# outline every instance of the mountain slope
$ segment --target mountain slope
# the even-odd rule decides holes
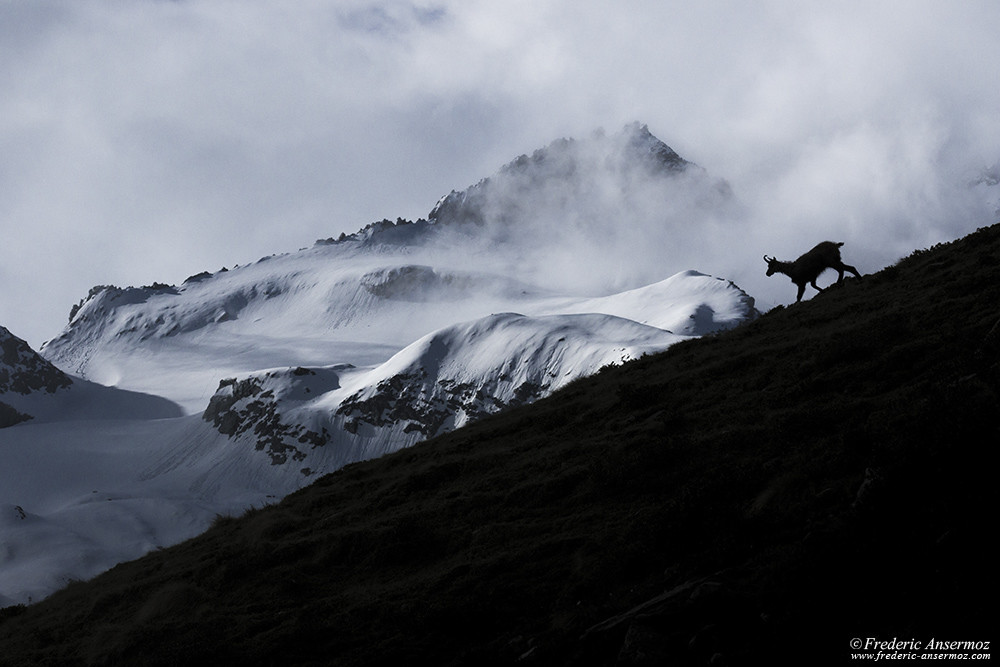
[[[381,365],[368,370],[345,366],[274,369],[223,380],[201,417],[234,441],[232,447],[265,452],[273,465],[290,467],[289,482],[274,491],[283,494],[300,486],[299,474],[308,476],[395,451],[505,409],[535,401],[578,377],[596,372],[600,368],[664,349],[685,338],[626,319],[597,314],[532,317],[509,313],[490,316],[438,330],[412,343]]]
[[[510,313],[487,317],[430,334],[400,352],[363,381],[362,388],[343,401],[337,409],[355,429],[361,424],[377,425],[387,420],[405,419],[407,430],[417,430],[429,437],[499,411],[536,400],[576,378],[592,374],[604,366],[624,362],[668,347],[681,339],[669,332],[625,319],[601,314],[563,315],[532,318]]]
[[[273,464],[291,466],[308,476],[397,450],[507,408],[537,400],[571,381],[601,368],[662,350],[686,338],[726,329],[755,316],[753,299],[728,282],[689,271],[647,287],[601,298],[553,298],[528,300],[523,304],[536,311],[561,313],[529,316],[512,313],[495,314],[441,328],[411,343],[383,363],[366,369],[344,364],[319,367],[302,366],[268,369],[223,379],[202,417],[242,446],[267,453]]]
[[[357,367],[349,363],[268,368],[213,381],[219,387],[202,401],[201,415],[182,416],[176,405],[162,398],[102,386],[80,379],[54,393],[3,394],[16,423],[30,417],[30,423],[0,432],[5,464],[0,470],[0,502],[14,519],[0,525],[0,541],[7,555],[0,562],[0,606],[40,599],[71,581],[92,576],[117,563],[206,530],[214,516],[277,500],[320,475],[354,462],[380,456],[506,408],[536,400],[580,375],[667,347],[687,337],[625,318],[591,312],[606,310],[699,334],[729,327],[753,315],[753,301],[733,284],[687,271],[655,285],[598,299],[535,297],[522,303],[537,309],[579,310],[583,313],[544,316],[492,315],[440,329],[410,344],[382,364]],[[197,346],[169,337],[123,348],[109,359],[127,369],[148,371],[158,363],[167,365],[164,376],[149,379],[163,384],[190,375],[189,367],[210,351],[195,368],[199,378],[230,362],[219,344],[233,338],[216,338],[216,344]],[[107,288],[95,291],[75,314],[114,332],[116,321],[142,322],[148,300],[178,298],[178,291],[152,287],[126,290]],[[443,293],[427,287],[441,282],[447,294],[469,281],[428,269],[411,267],[403,271],[371,272],[367,283],[392,298],[430,298]],[[308,341],[287,336],[282,344],[294,350],[309,348]],[[22,344],[22,357],[59,373]],[[120,345],[134,331],[110,337]],[[322,341],[343,354],[335,341]],[[164,339],[177,345],[164,350]],[[246,335],[248,346],[258,338]]]
[[[15,406],[32,409],[31,423],[6,430],[0,437],[4,465],[0,472],[0,537],[0,606],[38,600],[72,580],[92,576],[116,564],[189,537],[208,528],[213,517],[278,499],[307,483],[314,475],[391,452],[506,408],[535,400],[582,374],[668,347],[684,337],[621,318],[596,314],[537,317],[503,314],[448,327],[422,338],[372,370],[343,365],[270,369],[223,380],[202,416],[179,417],[179,410],[169,402],[79,380],[55,395],[14,397]],[[170,413],[148,411],[162,404],[173,408]]]
[[[996,502],[991,465],[1000,405],[1000,225],[953,243],[914,254],[899,264],[719,335],[698,339],[574,383],[550,397],[377,460],[349,466],[271,506],[219,524],[199,538],[121,566],[28,608],[10,609],[0,622],[0,664],[169,664],[194,658],[234,664],[510,664],[569,665],[720,664],[842,664],[851,658],[851,637],[987,641],[993,628],[985,612],[995,599],[993,569],[984,535]]]

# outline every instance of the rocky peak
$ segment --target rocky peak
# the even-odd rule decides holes
[[[53,393],[61,388],[69,387],[73,382],[68,376],[36,353],[25,341],[13,335],[9,330],[0,325],[0,395],[10,392],[25,395],[35,391],[42,391]]]
[[[630,188],[636,187],[637,175],[649,179],[670,178],[694,166],[650,132],[647,125],[634,121],[610,136],[599,130],[587,139],[558,139],[529,155],[523,154],[505,165],[495,174],[462,191],[453,191],[438,201],[427,218],[437,224],[484,224],[498,218],[507,224],[531,213],[537,207],[572,208],[572,200],[578,198],[585,203],[587,193],[611,182],[627,198]]]
[[[637,121],[623,127],[621,134],[627,152],[638,160],[652,160],[653,164],[672,170],[683,170],[692,164],[680,156],[669,146],[656,137],[649,131],[648,126]]]

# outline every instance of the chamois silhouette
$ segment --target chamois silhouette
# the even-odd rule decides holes
[[[838,273],[837,285],[843,282],[844,272],[849,271],[861,280],[861,275],[853,266],[847,265],[842,262],[839,249],[844,243],[838,242],[823,241],[791,263],[780,261],[773,257],[763,256],[768,265],[766,275],[770,276],[776,273],[781,273],[789,277],[798,288],[796,302],[801,301],[807,283],[818,291],[824,291],[815,283],[818,276],[828,268],[835,269]]]

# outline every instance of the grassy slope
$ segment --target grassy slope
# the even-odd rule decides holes
[[[992,559],[985,543],[996,500],[990,455],[997,445],[1000,383],[1000,225],[957,242],[915,254],[896,265],[722,335],[681,344],[666,352],[579,381],[551,398],[379,460],[349,466],[271,507],[220,521],[209,533],[66,589],[41,603],[0,613],[0,664],[174,664],[197,657],[227,664],[509,664],[703,664],[718,652],[731,664],[847,662],[851,637],[989,640],[984,612],[995,599]]]

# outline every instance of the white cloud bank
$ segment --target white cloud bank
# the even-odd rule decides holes
[[[761,253],[793,257],[821,239],[845,240],[844,258],[864,271],[876,270],[914,249],[958,236],[997,219],[997,187],[967,187],[1000,158],[1000,86],[996,86],[1000,5],[993,0],[878,2],[705,2],[557,0],[328,1],[158,0],[0,0],[0,323],[36,346],[61,330],[70,307],[94,284],[180,283],[187,275],[302,247],[381,218],[424,217],[440,196],[489,175],[507,161],[561,136],[584,136],[638,119],[685,157],[728,181],[747,208],[743,238],[718,238],[717,265],[665,267],[664,276],[689,267],[733,279],[766,305],[793,300],[794,288],[779,278],[764,279]]]

